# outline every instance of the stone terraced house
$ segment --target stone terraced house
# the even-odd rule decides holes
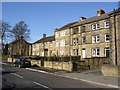
[[[43,56],[59,56],[63,57],[70,56],[80,56],[81,58],[80,57],[81,60],[95,58],[107,58],[111,60],[113,64],[117,64],[118,62],[120,65],[120,56],[119,58],[120,52],[120,8],[117,9],[117,10],[107,13],[102,9],[98,10],[97,12],[97,16],[92,17],[90,18],[80,17],[78,21],[69,23],[58,29],[55,29],[54,34],[55,35],[46,37],[46,34],[43,34],[43,38],[31,44],[30,44],[23,40],[18,43],[18,41],[15,41],[9,44],[9,50],[11,55],[24,55]]]
[[[85,58],[100,57],[109,57],[110,43],[110,36],[109,32],[110,24],[109,16],[107,15],[110,13],[105,13],[104,10],[100,9],[99,11],[98,9],[98,16],[92,17],[87,19],[84,17],[80,17],[80,20],[76,22],[74,22],[64,26],[64,27],[57,30],[55,30],[55,34],[56,48],[60,54],[58,55],[62,55],[62,53],[65,57],[67,55],[76,56],[81,56],[81,58]],[[65,27],[67,28],[64,28]]]
[[[119,60],[118,54],[120,53],[119,45],[120,43],[119,37],[120,33],[119,34],[120,28],[120,14],[120,8],[116,10],[115,9],[116,15],[114,19],[114,11],[107,13],[102,9],[98,10],[97,12],[97,16],[92,17],[90,18],[80,17],[80,20],[76,22],[70,23],[66,25],[59,29],[55,30],[55,34],[56,50],[56,55],[61,56],[81,56],[81,59],[94,58],[98,57],[101,58],[107,57],[113,60],[112,61],[115,65],[115,60],[117,56],[118,58],[118,62]],[[115,30],[116,27],[116,32],[114,32]],[[115,37],[116,37],[116,41],[115,42]],[[117,44],[116,46],[115,48],[115,44]],[[116,34],[116,36],[115,35],[113,34]]]
[[[54,49],[55,41],[55,36],[52,36],[46,37],[46,34],[43,34],[43,38],[37,41],[32,44],[32,55],[37,56],[54,56],[55,55],[54,53],[55,49],[54,51],[55,47]]]

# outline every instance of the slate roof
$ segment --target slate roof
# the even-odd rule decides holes
[[[72,25],[78,22],[78,21],[70,23],[69,23],[65,25],[57,30],[55,31],[60,31],[66,29],[67,29]]]
[[[79,21],[79,22],[72,25],[69,27],[74,27],[79,25],[83,25],[89,23],[101,20],[109,18],[109,15],[111,12],[107,13],[105,13],[99,16],[95,16],[82,21]]]
[[[13,41],[8,44],[13,44],[19,41],[20,39],[21,38],[18,39]],[[26,40],[22,38],[22,40],[24,40],[27,44],[31,44],[30,43],[26,41]]]
[[[82,21],[79,21],[79,22],[72,25],[69,27],[74,27],[79,25],[83,25],[89,23],[101,20],[109,18],[109,14],[110,15],[114,13],[114,11],[111,11],[113,12],[105,13],[99,16],[95,16]],[[120,8],[119,8],[115,10],[116,13],[120,13]]]
[[[38,40],[32,44],[38,43],[47,42],[55,41],[55,36],[48,36],[50,37],[43,38],[39,40]]]

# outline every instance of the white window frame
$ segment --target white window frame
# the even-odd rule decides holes
[[[66,36],[65,35],[65,31],[61,31],[60,33],[60,37]]]
[[[93,24],[92,26],[92,30],[96,30],[96,24]]]
[[[98,48],[96,48],[96,55],[97,57],[100,56],[100,49]],[[97,54],[99,53],[99,55]],[[98,51],[99,49],[99,52]]]
[[[65,46],[65,40],[60,40],[60,46]]]
[[[110,35],[108,34],[105,34],[105,41],[106,42],[110,42]],[[108,35],[109,35],[109,40],[106,40],[108,37],[106,37]]]
[[[42,48],[44,48],[44,43],[42,43]]]
[[[96,36],[92,36],[92,43],[96,43]]]
[[[96,43],[100,42],[100,36],[98,35],[96,35]]]
[[[100,24],[98,23],[96,24],[92,24],[92,30],[98,30],[100,28]]]
[[[99,29],[100,28],[100,24],[98,22],[96,25],[96,29]]]
[[[64,56],[64,50],[60,50],[60,55],[63,56]]]
[[[79,41],[78,38],[73,38],[73,45],[78,45]]]
[[[79,54],[79,49],[73,49],[73,54],[74,56],[78,56]],[[78,51],[78,52],[77,53],[77,51]]]
[[[55,32],[55,36],[58,37],[59,37],[59,36],[58,32]]]
[[[84,43],[85,45],[86,41],[86,37],[82,37],[82,43]]]
[[[92,37],[92,43],[99,43],[100,41],[100,36],[99,35],[95,35],[93,36]]]
[[[60,46],[59,45],[59,41],[57,39],[56,41],[56,47]]]
[[[99,57],[100,55],[100,49],[98,48],[93,48],[92,51],[92,56],[95,57]],[[98,51],[99,49],[99,53]]]
[[[52,42],[50,42],[50,47],[52,47]]]
[[[110,21],[105,21],[104,24],[104,28],[109,28],[110,26]]]
[[[95,57],[96,55],[96,49],[92,49],[92,56]]]

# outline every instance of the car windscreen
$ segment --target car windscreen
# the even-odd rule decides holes
[[[22,59],[22,61],[30,61],[27,59]]]

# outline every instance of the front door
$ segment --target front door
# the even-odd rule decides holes
[[[85,49],[82,49],[82,58],[85,58],[86,54],[85,56]]]

